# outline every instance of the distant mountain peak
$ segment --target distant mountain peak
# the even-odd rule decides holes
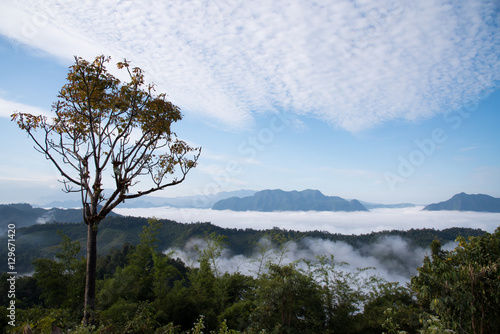
[[[423,210],[433,211],[444,210],[469,211],[484,212],[500,212],[500,198],[496,198],[488,195],[482,194],[467,194],[463,192],[455,195],[447,201],[436,203],[431,204],[426,206]]]
[[[336,196],[326,196],[318,190],[308,189],[300,191],[286,191],[279,189],[272,190],[268,189],[257,192],[251,196],[243,197],[233,197],[221,200],[215,203],[213,207],[214,210],[253,211],[261,211],[265,212],[280,211],[369,211],[357,200],[348,201]]]

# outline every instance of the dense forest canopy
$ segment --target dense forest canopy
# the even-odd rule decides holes
[[[45,224],[19,229],[19,239],[37,237],[41,241],[50,236],[52,247],[46,247],[48,257],[33,258],[34,274],[17,278],[16,303],[16,328],[7,324],[8,317],[3,316],[5,330],[16,332],[28,326],[36,333],[43,333],[52,328],[70,329],[78,333],[335,333],[442,333],[498,333],[500,233],[500,228],[493,234],[469,229],[389,231],[358,236],[331,234],[317,231],[305,233],[276,229],[266,231],[223,229],[207,223],[180,224],[175,222],[114,217],[103,222],[101,254],[98,259],[97,280],[98,303],[96,313],[98,321],[95,326],[81,328],[82,292],[84,288],[85,260],[81,255],[81,233],[78,224]],[[351,245],[375,245],[375,239],[396,235],[408,238],[415,247],[421,243],[431,244],[431,249],[408,285],[388,281],[377,275],[369,268],[350,268],[336,259],[335,254],[327,254],[308,260],[285,261],[287,254],[293,251],[293,243],[304,238],[319,237],[342,241]],[[227,272],[220,265],[227,249],[239,249],[243,253],[258,249],[253,255],[254,271],[248,275],[238,271]],[[194,236],[203,241],[195,245],[197,256],[189,264],[166,251],[167,245],[180,247]],[[7,304],[8,275],[4,273],[0,286],[2,302],[1,312],[8,314]],[[446,251],[441,244],[461,234],[469,237],[459,237],[457,247]]]
[[[171,248],[183,248],[191,238],[203,238],[206,234],[215,233],[227,237],[226,247],[234,254],[241,254],[247,256],[251,256],[258,241],[264,236],[271,234],[282,234],[291,240],[299,241],[308,238],[338,242],[344,242],[357,248],[372,244],[385,237],[400,237],[407,242],[410,248],[420,247],[425,248],[436,238],[444,244],[455,241],[458,236],[479,236],[486,233],[478,229],[452,228],[441,230],[428,229],[392,230],[359,235],[334,234],[323,231],[316,231],[302,232],[275,228],[265,231],[261,231],[252,229],[222,228],[207,222],[201,222],[185,224],[169,220],[161,220],[162,226],[158,233],[158,248],[164,250]],[[29,273],[33,271],[32,260],[41,257],[54,258],[60,238],[57,234],[59,230],[72,239],[80,242],[82,246],[80,255],[84,254],[86,242],[86,233],[82,223],[51,223],[47,224],[39,224],[17,229],[16,233],[17,255],[17,269],[19,273]],[[142,228],[147,225],[148,219],[136,217],[107,217],[101,224],[98,239],[98,254],[105,256],[112,250],[121,248],[124,243],[138,244]],[[0,249],[0,256],[6,256],[6,249]],[[0,267],[0,270],[7,271],[6,267]],[[5,235],[0,242],[6,242]]]

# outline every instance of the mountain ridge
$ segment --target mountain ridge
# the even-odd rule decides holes
[[[214,203],[222,199],[238,196],[247,196],[252,195],[257,191],[253,190],[241,189],[242,190],[229,191],[225,191],[213,194],[188,196],[166,197],[145,196],[124,203],[120,205],[120,208],[145,208],[162,207],[167,206],[177,208],[203,208],[207,209],[212,207]],[[81,200],[66,200],[64,201],[53,201],[43,205],[39,205],[38,207],[47,207],[70,208],[81,207]]]
[[[359,202],[369,210],[375,209],[379,209],[383,208],[388,209],[402,208],[415,207],[419,205],[412,203],[405,203],[387,204],[383,204],[368,202],[363,201],[359,200]]]
[[[254,195],[245,197],[233,197],[216,202],[212,208],[214,210],[251,211],[271,212],[276,211],[370,211],[358,201],[354,199],[349,201],[337,196],[326,196],[318,190],[308,189],[301,191],[285,191],[280,189],[268,190],[257,191]]]
[[[424,207],[423,210],[430,211],[448,210],[459,211],[491,212],[496,213],[500,213],[500,198],[496,198],[488,195],[482,194],[467,194],[463,192],[462,193],[456,194],[453,197],[446,201],[435,203],[430,204]]]
[[[57,222],[78,223],[83,221],[82,209],[69,209],[53,208],[47,209],[36,207],[26,203],[15,203],[13,204],[0,204],[0,233],[4,233],[7,229],[8,224],[14,223],[16,227],[26,227],[38,224],[43,224],[49,222]],[[111,212],[108,216],[119,216],[117,213]]]

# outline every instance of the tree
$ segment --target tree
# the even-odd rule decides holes
[[[77,241],[72,241],[69,237],[58,231],[62,239],[60,245],[58,246],[59,250],[55,256],[56,260],[45,258],[36,259],[33,263],[35,267],[35,272],[33,276],[36,280],[36,284],[43,290],[41,296],[44,301],[46,306],[53,308],[72,309],[80,309],[83,302],[82,294],[84,287],[85,264],[82,258],[78,257],[80,250],[80,243]]]
[[[328,256],[318,256],[315,261],[305,261],[308,267],[309,274],[314,281],[318,282],[325,314],[326,329],[325,333],[334,333],[338,332],[347,333],[355,333],[360,322],[355,316],[360,314],[363,309],[363,305],[370,300],[371,295],[375,294],[381,283],[381,279],[374,275],[369,275],[367,271],[373,268],[358,268],[354,271],[344,271],[339,268],[349,265],[348,263],[336,261],[333,255]]]
[[[259,286],[256,291],[256,300],[257,306],[252,315],[252,325],[259,331],[263,329],[272,333],[315,333],[322,332],[323,326],[325,321],[319,286],[312,277],[303,273],[297,269],[297,263],[293,262],[287,265],[269,264],[269,271],[260,277],[259,282]]]
[[[110,62],[110,57],[98,56],[92,63],[75,56],[75,64],[70,67],[66,83],[59,92],[58,101],[53,104],[54,117],[50,119],[46,117],[17,112],[12,117],[34,142],[36,150],[45,155],[46,159],[50,160],[62,176],[65,192],[80,192],[83,209],[83,220],[87,225],[87,259],[84,320],[87,324],[91,322],[91,315],[95,305],[95,288],[97,249],[96,242],[99,223],[117,206],[124,201],[152,193],[181,183],[191,169],[196,166],[202,148],[193,148],[177,138],[171,128],[172,124],[182,119],[180,109],[167,100],[165,94],[155,95],[154,85],[145,83],[143,71],[137,67],[132,68],[127,60],[117,63],[118,69],[126,71],[130,80],[123,83],[108,72],[105,65]],[[110,192],[105,191],[104,184],[107,180],[105,171],[109,172],[109,182]]]
[[[431,246],[432,253],[430,258],[426,257],[422,266],[418,270],[418,275],[412,278],[412,287],[417,293],[417,297],[424,307],[438,315],[445,325],[460,333],[500,333],[500,227],[492,234],[487,233],[479,237],[471,237],[467,240],[462,237],[457,238],[459,245],[452,251],[443,251],[439,242],[435,241]]]

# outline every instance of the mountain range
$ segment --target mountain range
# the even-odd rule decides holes
[[[162,207],[185,208],[211,209],[215,203],[221,200],[233,197],[247,197],[253,195],[258,191],[243,189],[234,191],[221,192],[214,194],[188,196],[170,197],[166,197],[144,196],[140,198],[128,201],[124,203],[120,204],[120,208],[145,208]],[[79,197],[75,197],[62,201],[55,201],[47,202],[36,206],[46,208],[77,208],[81,207],[81,203]],[[358,201],[368,210],[376,208],[394,208],[413,207],[417,205],[410,203],[386,204],[373,203],[362,201]]]
[[[214,194],[187,196],[171,197],[169,198],[165,197],[145,196],[120,204],[120,208],[142,208],[163,207],[188,208],[209,209],[218,201],[226,198],[235,197],[250,196],[257,192],[253,190],[237,190],[235,191],[221,192]],[[76,208],[81,207],[81,202],[78,198],[62,201],[54,201],[40,205],[41,207]]]
[[[366,208],[369,210],[373,209],[384,208],[394,209],[395,208],[401,208],[414,207],[418,205],[411,203],[386,204],[381,204],[368,202],[362,201],[358,201]]]
[[[247,211],[261,211],[265,212],[280,211],[368,211],[372,209],[383,208],[396,208],[413,207],[417,205],[409,203],[391,204],[378,204],[354,200],[347,200],[337,196],[326,196],[318,190],[290,191],[275,190],[264,190],[245,197],[231,197],[216,202],[211,209],[218,210]],[[429,211],[444,210],[486,212],[500,213],[500,198],[496,198],[485,194],[467,194],[462,192],[445,201],[427,205],[422,209]]]
[[[495,212],[500,213],[500,198],[496,198],[488,195],[480,194],[467,194],[462,192],[462,193],[454,195],[452,198],[446,201],[432,204],[425,206],[423,210],[433,211],[442,210],[472,211],[483,212]]]
[[[258,191],[244,189],[233,191],[221,192],[214,194],[188,196],[170,197],[164,197],[146,196],[136,199],[120,204],[120,208],[145,208],[162,207],[185,208],[210,209],[213,208],[214,204],[221,200],[236,197],[248,197],[254,195]],[[81,203],[79,197],[75,197],[62,201],[53,201],[37,205],[38,207],[49,208],[81,208]],[[359,202],[368,210],[376,208],[394,208],[413,207],[416,205],[411,203],[387,204],[382,204],[366,202],[360,200]]]
[[[326,196],[318,190],[289,191],[277,190],[265,190],[257,192],[251,196],[243,197],[233,197],[221,200],[215,203],[212,209],[217,210],[250,211],[260,211],[264,212],[281,211],[370,211],[357,200],[349,201],[337,196]]]
[[[37,224],[44,224],[48,222],[57,222],[78,223],[83,221],[81,209],[64,209],[56,208],[46,209],[34,207],[29,204],[23,203],[16,204],[0,204],[0,233],[4,233],[7,229],[8,224],[14,223],[17,228],[30,226]],[[111,211],[110,216],[116,216],[118,215],[112,212]]]
[[[379,204],[363,202],[356,200],[347,200],[337,196],[326,196],[317,190],[292,191],[274,190],[265,190],[257,192],[250,190],[241,190],[232,192],[225,192],[216,194],[170,198],[147,197],[125,203],[119,207],[138,208],[145,208],[167,206],[181,208],[211,208],[216,210],[251,211],[271,212],[276,211],[367,211],[378,208],[399,208],[415,206],[414,204],[405,203],[399,204]],[[50,222],[62,222],[75,223],[83,221],[81,209],[71,209],[53,208],[49,209],[37,207],[24,203],[19,204],[0,204],[0,234],[5,233],[8,224],[15,223],[17,228]],[[432,211],[443,210],[487,212],[500,213],[500,199],[488,195],[459,193],[446,201],[427,205],[423,210]],[[79,207],[82,203],[54,202],[51,204],[64,204]],[[117,216],[114,212],[109,216]]]

